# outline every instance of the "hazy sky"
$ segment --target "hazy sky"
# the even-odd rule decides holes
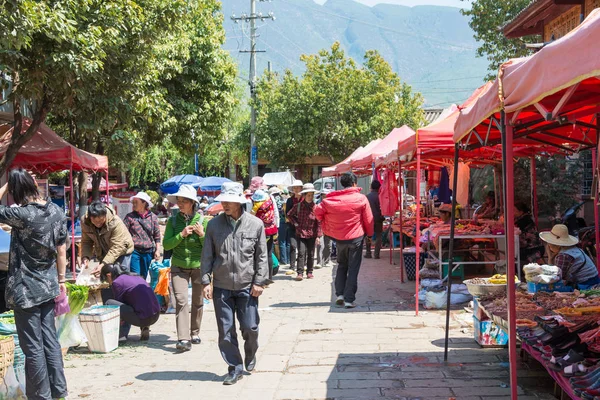
[[[463,8],[468,6],[468,1],[454,0],[353,0],[360,3],[370,6],[381,3],[386,3],[402,5],[406,6],[429,5],[450,6]],[[320,4],[326,3],[326,0],[313,0]],[[354,1],[352,0],[346,0],[349,1]]]

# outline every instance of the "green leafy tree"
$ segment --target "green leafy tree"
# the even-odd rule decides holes
[[[523,46],[527,43],[532,43],[541,41],[539,36],[535,35],[523,38],[508,39],[501,33],[501,28],[509,22],[522,10],[530,4],[531,0],[469,0],[471,7],[462,9],[461,13],[470,18],[469,24],[475,33],[474,37],[480,44],[477,50],[478,57],[486,57],[489,62],[488,75],[485,80],[494,79],[501,64],[511,58],[523,57],[531,53]]]
[[[324,50],[315,55],[305,55],[300,58],[306,64],[306,72],[300,77],[296,77],[287,69],[282,76],[267,73],[257,84],[257,137],[260,156],[269,159],[274,166],[284,166],[302,164],[307,157],[320,155],[329,157],[332,163],[341,160],[358,147],[373,139],[383,137],[394,128],[406,124],[416,129],[424,123],[421,96],[413,93],[411,87],[401,81],[388,64],[376,51],[368,51],[365,55],[363,66],[359,66],[351,59],[346,57],[339,43],[334,43],[330,51]]]

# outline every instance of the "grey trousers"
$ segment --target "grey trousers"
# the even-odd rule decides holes
[[[337,241],[337,258],[338,266],[335,281],[336,296],[344,296],[345,302],[355,302],[358,285],[358,276],[362,260],[363,236],[355,239],[343,241]]]
[[[202,274],[200,268],[191,269],[187,269],[171,266],[171,277],[176,303],[176,320],[178,341],[191,340],[191,336],[198,336],[200,332],[201,324],[203,316],[203,286],[201,282]],[[192,285],[192,298],[191,313],[190,313],[188,289],[190,281]]]
[[[38,306],[26,309],[15,308],[14,312],[15,320],[20,346],[26,358],[25,368],[26,374],[26,395],[29,400],[50,400],[54,398],[60,398],[67,397],[67,386],[64,371],[63,360],[55,326],[54,301],[50,301]]]
[[[320,238],[319,245],[317,245],[317,264],[323,266],[323,267],[327,264],[331,262],[332,246],[332,240],[329,236],[324,236]]]
[[[250,288],[238,291],[232,291],[215,287],[213,288],[213,298],[219,336],[219,347],[222,357],[229,366],[229,371],[235,370],[239,373],[242,373],[244,369],[243,361],[249,362],[253,360],[258,349],[259,324],[260,320],[258,312],[258,298],[250,295]],[[245,357],[243,360],[238,345],[238,338],[236,328],[235,317],[237,317],[244,342],[244,347]]]
[[[382,246],[382,242],[383,222],[379,223],[374,223],[374,235],[376,238],[374,248],[375,246],[374,254],[375,258],[380,258],[380,251]],[[370,255],[371,253],[372,240],[371,237],[366,237],[366,254]]]

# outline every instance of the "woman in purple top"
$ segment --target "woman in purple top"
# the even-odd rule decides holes
[[[120,338],[127,338],[130,325],[141,327],[141,333],[140,340],[145,341],[149,339],[150,331],[149,327],[158,321],[160,313],[160,307],[157,299],[153,291],[145,280],[138,275],[132,274],[121,270],[120,265],[105,265],[102,269],[101,274],[102,280],[108,282],[112,289],[114,298],[106,302],[107,305],[116,305],[120,306],[120,312],[122,323],[122,329],[120,333]],[[123,321],[126,326],[123,326]]]

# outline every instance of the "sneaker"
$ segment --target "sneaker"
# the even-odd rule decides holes
[[[339,296],[338,295],[335,303],[338,306],[343,306],[344,304],[344,296],[342,295]]]
[[[199,336],[195,335],[196,336],[192,336],[191,341],[192,344],[201,344],[201,338]]]
[[[302,274],[298,274],[295,279],[297,281],[301,281],[303,280],[303,276]]]
[[[317,269],[321,269],[322,267],[322,265],[321,264],[318,264],[314,265],[314,268]]]
[[[292,270],[287,270],[285,274],[289,276],[290,275],[292,275],[296,272]]]
[[[314,277],[315,276],[311,273],[308,273],[307,276],[308,279],[313,279]]]
[[[176,347],[177,351],[182,352],[190,351],[192,349],[192,345],[190,341],[187,340],[177,341]]]
[[[357,307],[356,303],[354,302],[346,302],[345,301],[344,306],[347,309],[351,309]]]

